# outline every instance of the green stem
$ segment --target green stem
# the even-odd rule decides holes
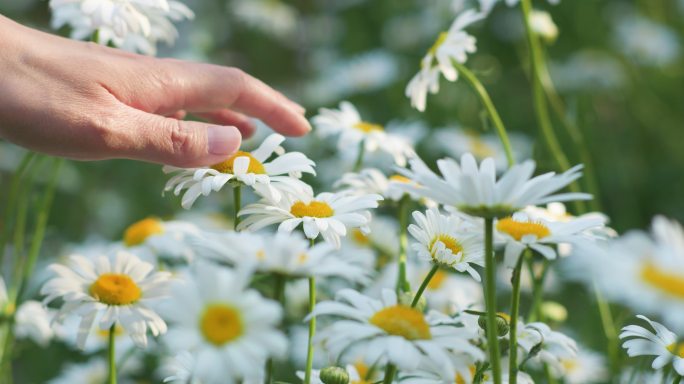
[[[52,174],[40,203],[34,233],[32,238],[27,260],[17,295],[15,299],[21,297],[27,285],[35,266],[43,241],[48,220],[50,213],[53,200],[55,193],[57,182],[61,167],[64,161],[63,159],[56,159],[53,167]]]
[[[383,384],[391,384],[393,381],[396,374],[397,370],[396,366],[393,364],[388,364],[386,368],[384,377]]]
[[[603,297],[595,282],[594,282],[593,286],[603,330],[607,341],[607,345],[610,368],[611,372],[617,374],[619,370],[618,362],[620,351],[618,333],[618,331],[611,313],[610,306],[608,302]]]
[[[497,315],[496,292],[496,262],[493,247],[493,218],[484,218],[485,246],[485,287],[486,309],[487,314],[486,319],[488,346],[494,384],[501,384],[501,372],[500,359],[496,320]]]
[[[439,269],[439,265],[435,263],[421,284],[413,299],[411,303],[412,308],[416,307],[423,293],[427,287],[429,283],[438,270]]]
[[[285,288],[286,278],[283,274],[273,274],[274,287],[273,294],[273,299],[279,302],[282,308],[285,308],[284,292]],[[271,358],[267,361],[266,368],[266,377],[264,383],[268,384],[272,382],[273,374],[273,359]]]
[[[407,276],[407,249],[408,243],[407,232],[409,208],[411,201],[409,195],[405,195],[400,199],[398,212],[399,218],[399,225],[400,229],[399,236],[399,244],[398,271],[398,276],[396,289],[397,293],[408,292],[410,291],[410,285]]]
[[[0,234],[0,265],[4,265],[4,261],[7,242],[10,231],[10,223],[14,214],[14,210],[17,206],[16,201],[19,196],[19,189],[21,184],[21,180],[31,162],[36,155],[35,153],[30,152],[25,154],[20,163],[11,180],[10,185],[9,192],[7,197],[2,230]]]
[[[304,384],[310,384],[311,380],[311,374],[313,363],[314,352],[313,339],[315,333],[316,323],[316,318],[313,314],[309,322],[307,356],[305,376]],[[316,288],[315,277],[309,277],[309,305],[310,313],[314,313],[313,312],[315,308],[316,298]],[[314,241],[312,238],[312,246]]]
[[[241,184],[239,184],[233,187],[234,207],[234,228],[237,232],[238,226],[240,222],[239,212],[241,208]]]
[[[600,191],[596,175],[592,157],[588,149],[584,135],[575,122],[569,118],[563,100],[557,92],[549,72],[548,66],[545,59],[541,63],[540,73],[542,85],[552,109],[560,120],[563,126],[573,142],[579,154],[581,161],[584,165],[584,178],[588,191],[595,197],[589,202],[592,210],[601,211],[600,196]]]
[[[531,0],[520,0],[524,25],[529,48],[531,76],[533,88],[533,98],[535,106],[535,113],[540,130],[547,147],[553,156],[560,170],[565,171],[569,169],[570,165],[569,161],[561,147],[552,125],[540,73],[544,59],[542,54],[539,40],[535,35],[530,23],[531,5]],[[577,201],[576,205],[579,211],[586,211],[586,207],[583,201]],[[579,192],[580,188],[576,181],[570,185],[570,190],[574,192]]]
[[[109,373],[108,384],[116,384],[117,382],[116,364],[115,355],[115,349],[116,323],[113,323],[109,331],[109,335],[108,339],[109,343],[108,348]]]
[[[542,265],[542,270],[539,277],[536,277],[534,271],[533,259],[530,257],[528,261],[528,270],[533,281],[532,304],[528,318],[528,322],[539,321],[544,321],[541,306],[543,298],[543,286],[549,267],[549,261],[545,258]]]
[[[357,157],[355,161],[355,163],[353,169],[354,172],[359,172],[363,166],[363,162],[365,154],[365,139],[362,139],[359,144]]]
[[[682,376],[680,376],[677,374],[673,381],[673,384],[680,384],[681,380],[682,380]]]
[[[511,279],[512,289],[510,323],[509,369],[509,384],[516,384],[517,382],[518,365],[517,360],[517,354],[518,350],[517,345],[517,325],[519,316],[521,272],[524,256],[520,255],[513,270]]]
[[[515,163],[509,139],[504,125],[486,89],[473,72],[469,70],[466,66],[456,61],[452,61],[457,70],[471,85],[479,97],[483,105],[487,111],[500,139],[503,146],[509,167]]]

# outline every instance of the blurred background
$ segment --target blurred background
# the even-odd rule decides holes
[[[429,97],[425,114],[412,109],[404,93],[407,82],[419,69],[420,59],[460,11],[476,4],[463,0],[291,0],[186,0],[196,19],[179,24],[179,38],[173,47],[159,46],[158,55],[238,67],[278,89],[306,107],[309,118],[321,107],[336,107],[342,100],[350,100],[368,121],[384,124],[396,123],[416,140],[420,155],[429,160],[480,148],[483,156],[496,149],[479,101],[466,82],[441,82],[441,94]],[[583,188],[600,192],[591,208],[607,213],[616,231],[647,227],[656,213],[684,221],[684,64],[681,41],[684,34],[684,0],[565,0],[556,5],[537,0],[533,6],[549,13],[553,22],[541,21],[550,75],[555,83],[564,120],[554,114],[553,125],[572,164],[583,162],[567,126],[579,130],[596,174],[583,180]],[[231,214],[230,194],[215,194],[200,201],[190,214],[181,210],[178,197],[160,195],[167,178],[157,165],[116,160],[87,163],[70,161],[63,166],[42,253],[60,252],[62,245],[95,239],[118,240],[128,224],[148,216],[167,218],[206,212]],[[477,39],[478,50],[466,63],[485,84],[509,131],[513,134],[518,160],[533,156],[541,170],[555,170],[555,162],[538,138],[527,65],[527,50],[519,8],[498,6],[486,20],[468,29]],[[352,167],[341,158],[322,160],[335,151],[334,145],[312,136],[288,141],[290,145],[320,161],[318,170],[321,182],[331,181]],[[50,32],[50,12],[46,0],[0,0],[0,13],[23,24]],[[6,142],[0,142],[0,199],[6,194],[10,179],[25,151]],[[588,294],[580,291],[574,299],[566,300],[569,311],[581,312]],[[37,184],[48,182],[50,166],[34,177]],[[577,323],[598,321],[595,313],[573,318]],[[589,341],[601,329],[581,330]],[[67,28],[51,32],[69,36]],[[258,138],[270,130],[261,126]],[[461,143],[472,139],[470,147]]]

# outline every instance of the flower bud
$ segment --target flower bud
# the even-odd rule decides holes
[[[509,323],[510,317],[503,313],[497,313],[496,320],[497,336],[502,337],[506,335],[509,331]],[[487,329],[487,319],[485,315],[481,315],[478,319],[478,324],[486,333]]]
[[[338,367],[332,366],[334,367],[326,367],[320,371],[320,380],[325,384],[349,384],[349,376],[347,372],[344,368]]]

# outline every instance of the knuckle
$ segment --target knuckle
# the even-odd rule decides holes
[[[164,119],[169,125],[169,146],[170,150],[173,155],[191,155],[197,152],[197,146],[191,131],[185,128],[180,120],[172,119]]]

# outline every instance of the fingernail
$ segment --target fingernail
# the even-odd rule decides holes
[[[208,150],[210,154],[217,155],[229,155],[239,148],[241,140],[240,134],[237,128],[232,126],[209,126],[207,130]]]

